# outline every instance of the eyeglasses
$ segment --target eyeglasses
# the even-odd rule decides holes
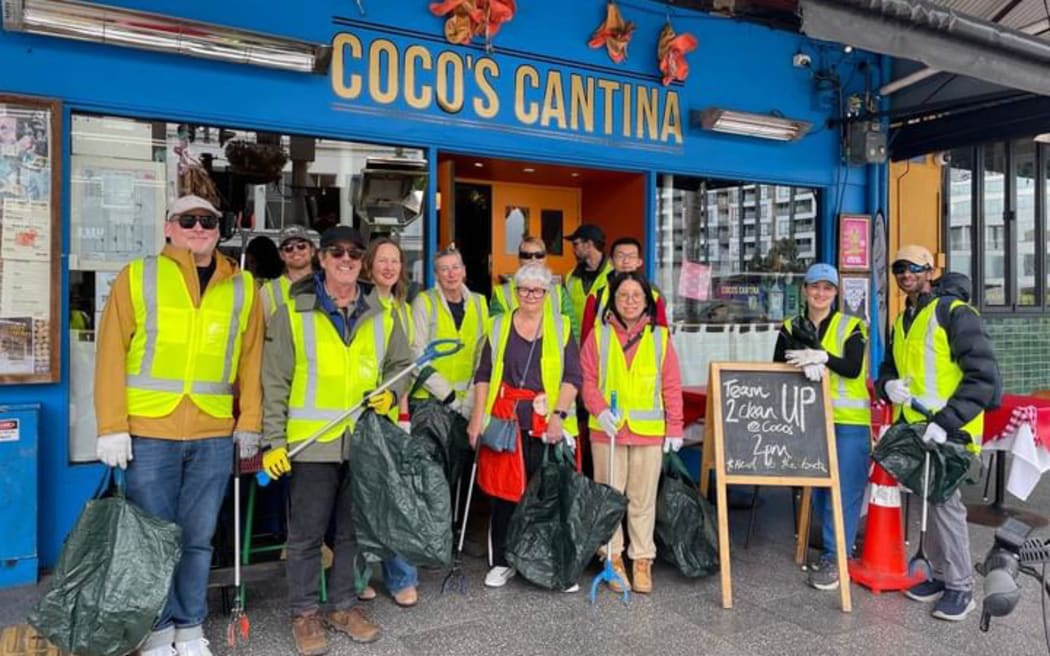
[[[341,259],[345,256],[350,258],[352,260],[361,260],[364,255],[364,251],[354,247],[346,248],[338,246],[332,246],[325,249],[329,256],[334,259]]]
[[[532,259],[533,260],[543,259],[546,255],[545,252],[529,251],[519,251],[518,255],[519,259],[528,260]]]
[[[638,259],[639,255],[635,253],[631,252],[620,252],[613,254],[613,260],[622,262],[627,261],[632,261]]]
[[[308,242],[304,241],[296,241],[298,242],[286,243],[280,247],[281,251],[287,254],[289,254],[295,251],[305,251],[312,245]]]
[[[440,274],[445,274],[463,269],[463,265],[458,263],[454,264],[437,266],[435,271]]]
[[[178,224],[180,228],[187,230],[193,229],[199,223],[201,227],[206,230],[211,230],[216,228],[218,224],[218,218],[212,215],[181,215],[176,218],[171,220]]]
[[[927,265],[923,265],[905,261],[897,261],[892,264],[891,269],[893,274],[900,275],[909,272],[913,274],[917,274],[928,271],[932,268]]]
[[[628,294],[620,294],[618,293],[615,297],[617,301],[628,303],[636,303],[644,301],[644,293]]]
[[[542,298],[548,290],[541,288],[535,288],[517,287],[517,294],[523,298]]]

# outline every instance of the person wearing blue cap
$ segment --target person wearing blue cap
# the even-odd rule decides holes
[[[786,320],[778,336],[773,359],[778,362],[786,362],[799,368],[808,379],[817,382],[828,376],[835,431],[847,555],[851,554],[857,531],[870,463],[870,400],[866,382],[868,371],[866,356],[867,327],[860,319],[840,313],[835,308],[840,276],[833,265],[818,262],[808,268],[804,280],[805,309],[800,316]],[[835,590],[839,585],[833,516],[828,489],[813,492],[814,514],[822,519],[823,552],[817,563],[810,567],[809,584],[818,590]]]

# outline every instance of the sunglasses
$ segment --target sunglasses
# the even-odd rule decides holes
[[[297,241],[299,242],[288,243],[281,246],[280,248],[284,253],[289,254],[295,251],[303,251],[307,250],[310,246],[309,242],[301,241]]]
[[[341,259],[346,256],[353,260],[361,260],[365,254],[363,250],[354,247],[346,248],[338,246],[332,246],[325,249],[329,256],[335,259]]]
[[[194,228],[198,223],[204,230],[211,230],[217,228],[219,219],[212,215],[181,215],[172,220],[178,224],[180,228],[188,230]]]
[[[545,258],[545,252],[525,251],[519,251],[518,255],[519,259],[528,260],[537,260]]]
[[[517,293],[523,298],[539,298],[543,297],[547,290],[542,288],[533,288],[517,287]]]
[[[905,261],[899,261],[893,263],[891,267],[892,273],[896,275],[900,275],[909,272],[913,274],[918,274],[929,270],[932,268],[928,266]]]

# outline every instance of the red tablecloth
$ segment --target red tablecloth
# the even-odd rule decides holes
[[[685,386],[682,388],[683,400],[683,422],[684,426],[688,426],[705,418],[706,411],[706,399],[707,397],[706,386]]]
[[[1045,449],[1050,450],[1050,399],[1032,396],[1008,394],[1004,396],[1002,405],[997,409],[986,412],[984,432],[984,440],[986,444],[1013,434],[1016,428],[1016,422],[1021,419],[1019,411],[1015,418],[1015,411],[1030,407],[1034,408],[1035,420],[1034,436],[1036,443]]]

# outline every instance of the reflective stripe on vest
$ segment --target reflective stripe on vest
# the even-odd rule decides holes
[[[291,282],[286,276],[282,275],[277,278],[269,281],[263,286],[266,311],[268,317],[276,313],[280,308],[285,306],[290,298],[290,294]]]
[[[588,289],[584,289],[582,281],[573,271],[567,278],[565,286],[572,305],[571,325],[574,335],[581,335],[580,331],[587,297],[590,291],[607,285],[608,277],[612,271],[611,263],[606,259],[603,268]]]
[[[860,373],[854,378],[846,378],[827,368],[834,422],[839,424],[871,426],[870,397],[867,387],[868,368],[866,351],[863,356]],[[846,342],[857,327],[866,338],[865,326],[860,319],[835,311],[821,340],[821,345],[826,352],[837,357],[844,357]],[[784,323],[786,331],[790,333],[793,320],[787,319]]]
[[[437,289],[430,289],[421,296],[422,302],[427,304],[428,328],[428,340],[443,339],[460,339],[464,344],[464,348],[457,353],[434,360],[430,366],[448,382],[456,393],[458,398],[462,398],[470,387],[473,377],[476,352],[486,329],[488,320],[487,305],[480,295],[471,293],[469,305],[465,306],[463,321],[457,330],[450,310],[441,311],[442,296]],[[422,386],[412,395],[416,398],[429,398],[430,394]],[[440,325],[442,316],[448,318],[443,330]],[[467,329],[473,321],[473,330],[467,335]]]
[[[662,372],[666,352],[667,330],[661,327],[646,326],[630,365],[626,364],[626,356],[613,328],[604,322],[594,335],[599,351],[599,388],[608,403],[613,392],[617,390],[622,412],[620,428],[625,422],[633,433],[644,436],[663,437],[666,432],[666,421],[663,401]],[[588,424],[597,431],[602,429],[596,417],[591,417]],[[651,400],[643,398],[647,384],[652,386]],[[651,381],[641,373],[650,365],[653,375]],[[613,366],[619,369],[610,377],[610,370]]]
[[[218,418],[232,418],[233,386],[240,357],[240,339],[247,326],[250,305],[254,301],[255,286],[250,273],[240,271],[202,292],[200,306],[194,306],[179,265],[169,258],[151,256],[131,263],[129,271],[132,300],[138,328],[132,338],[125,365],[125,379],[129,415],[159,417],[168,415],[187,394],[203,412]]]
[[[557,320],[551,322],[543,321],[541,353],[539,361],[543,388],[548,400],[548,408],[552,413],[558,406],[558,400],[563,374],[563,352],[568,340],[571,336],[567,317],[559,315]],[[503,380],[505,351],[513,325],[512,314],[502,314],[494,320],[489,336],[492,366],[484,415],[484,426],[488,423]],[[576,413],[571,411],[562,423],[564,430],[571,435],[579,434]],[[512,385],[517,385],[519,381],[507,382]]]

